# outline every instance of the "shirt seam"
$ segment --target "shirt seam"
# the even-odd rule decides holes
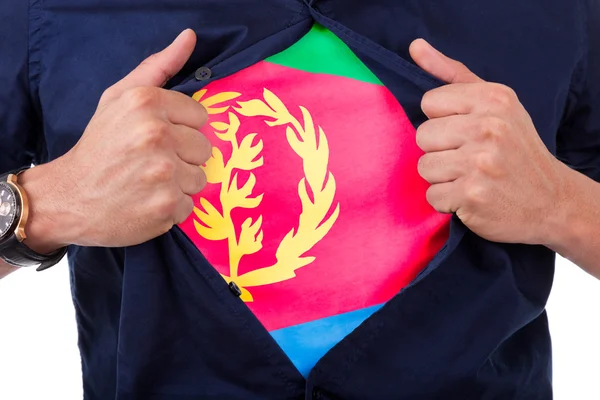
[[[41,0],[29,0],[28,17],[28,69],[27,73],[28,77],[28,86],[29,94],[32,99],[35,99],[34,86],[38,86],[40,73],[39,42],[38,33],[41,32],[41,16],[38,7],[37,7]],[[41,115],[41,111],[36,103],[36,109]]]
[[[557,136],[567,137],[573,130],[576,122],[572,115],[576,112],[578,102],[584,88],[584,82],[587,80],[589,51],[589,19],[587,16],[587,0],[578,0],[576,3],[576,12],[579,18],[579,25],[581,28],[579,34],[579,59],[572,74],[569,89],[569,97],[572,96],[572,103],[570,107],[567,101],[566,108],[566,112],[563,116],[563,124],[559,127]],[[558,144],[556,150],[557,158],[562,162],[572,167],[567,160],[562,158],[560,154],[560,144]]]
[[[590,50],[589,35],[590,25],[588,14],[587,0],[581,0],[577,2],[578,6],[577,8],[581,22],[580,40],[579,44],[581,51],[581,63],[575,74],[576,80],[579,86],[578,91],[579,92],[583,91],[583,86],[589,72],[589,54]]]
[[[31,32],[31,19],[30,15],[31,5],[31,1],[28,2],[27,11],[27,50],[26,73],[27,78],[26,85],[27,90],[29,98],[31,96],[30,72],[30,56],[31,48],[30,50]]]
[[[27,39],[27,87],[29,102],[37,118],[35,126],[36,131],[35,133],[38,140],[36,151],[37,163],[43,162],[48,158],[47,153],[47,146],[43,126],[43,114],[40,101],[37,92],[39,88],[39,83],[41,64],[41,58],[40,54],[41,48],[41,41],[40,37],[43,23],[39,6],[42,0],[29,0],[28,4]]]

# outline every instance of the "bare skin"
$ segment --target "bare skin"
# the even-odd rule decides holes
[[[206,123],[207,111],[194,100],[182,94],[162,89],[163,85],[182,68],[192,53],[196,43],[195,33],[187,29],[166,49],[148,58],[127,76],[104,92],[96,112],[76,146],[62,157],[24,172],[19,179],[30,200],[30,219],[26,229],[28,237],[25,243],[37,252],[46,253],[70,244],[87,246],[118,247],[138,244],[159,236],[187,218],[193,209],[192,195],[198,193],[206,184],[206,178],[199,166],[207,161],[212,151],[210,143],[198,130]],[[13,271],[13,267],[0,263],[0,278]]]
[[[201,191],[207,181],[199,167],[211,156],[210,143],[197,131],[206,121],[206,111],[194,101],[181,94],[169,92],[159,88],[185,64],[195,45],[195,35],[187,30],[170,47],[148,59],[129,75],[105,92],[95,114],[78,144],[62,158],[22,173],[22,183],[31,200],[31,219],[27,229],[29,236],[26,244],[41,252],[48,252],[68,244],[114,247],[138,244],[158,236],[188,217],[193,207],[190,196]],[[426,198],[437,211],[456,214],[475,233],[486,239],[497,242],[545,245],[600,279],[600,234],[600,184],[569,168],[550,154],[539,137],[529,116],[512,89],[502,85],[483,81],[462,64],[443,55],[422,40],[415,40],[410,49],[412,57],[419,66],[449,84],[426,93],[421,106],[430,120],[419,127],[416,141],[425,154],[419,162],[419,172],[431,185]],[[0,264],[0,278],[13,269]]]
[[[465,225],[481,237],[496,242],[544,245],[578,265],[589,273],[600,279],[600,184],[571,169],[559,161],[549,152],[540,138],[529,115],[513,90],[503,85],[483,81],[464,65],[443,55],[423,40],[416,40],[410,48],[412,57],[419,66],[449,84],[426,93],[421,107],[430,120],[420,126],[417,133],[417,144],[426,153],[419,161],[419,171],[422,177],[432,184],[427,193],[428,202],[437,210],[444,213],[456,213]]]
[[[183,66],[193,51],[196,39],[191,30],[183,32],[173,44],[162,52],[152,56],[122,80],[106,90],[101,99],[96,112],[76,146],[65,155],[52,162],[33,168],[20,175],[20,181],[28,194],[31,202],[27,244],[37,251],[48,252],[68,244],[88,246],[118,247],[139,244],[168,231],[172,226],[185,220],[193,210],[192,196],[200,191],[206,184],[206,177],[199,166],[207,161],[212,151],[210,143],[198,130],[206,123],[207,111],[194,100],[183,94],[162,89],[161,86]]]
[[[0,261],[0,279],[1,279],[8,275],[16,270],[17,269],[9,265],[2,261]]]

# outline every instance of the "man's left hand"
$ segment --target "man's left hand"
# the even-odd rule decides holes
[[[427,192],[427,200],[439,212],[456,214],[469,229],[487,240],[508,243],[541,244],[547,234],[545,221],[563,202],[564,173],[565,167],[549,152],[537,133],[531,118],[512,89],[504,85],[484,81],[462,64],[443,55],[420,38],[410,46],[411,56],[420,67],[448,84],[426,93],[422,101],[422,110],[429,119],[418,128],[416,140],[419,147],[425,152],[418,164],[419,174],[432,185]]]

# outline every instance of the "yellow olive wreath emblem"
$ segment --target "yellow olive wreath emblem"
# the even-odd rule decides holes
[[[222,275],[227,282],[235,281],[242,291],[242,300],[252,302],[253,298],[248,288],[281,282],[296,277],[295,271],[313,262],[316,257],[302,256],[328,233],[339,216],[340,204],[336,203],[334,211],[330,213],[336,190],[336,183],[333,174],[328,170],[329,148],[325,133],[320,126],[316,127],[308,110],[300,105],[303,122],[298,121],[279,98],[268,89],[264,89],[263,99],[254,99],[231,106],[226,103],[242,95],[235,92],[223,92],[203,99],[207,90],[203,89],[192,97],[205,106],[209,114],[221,114],[228,111],[228,122],[214,122],[210,124],[219,140],[231,145],[231,157],[226,161],[221,151],[215,145],[211,159],[203,166],[210,184],[221,184],[220,193],[222,213],[206,199],[200,198],[200,207],[195,208],[194,225],[199,235],[211,241],[227,240],[229,255],[229,276]],[[242,223],[238,239],[231,215],[234,208],[254,209],[260,205],[264,194],[252,197],[252,192],[256,183],[256,176],[251,172],[245,184],[239,183],[237,170],[250,171],[263,166],[264,160],[260,154],[263,148],[262,139],[253,145],[257,133],[250,133],[242,138],[238,137],[240,122],[237,114],[247,117],[263,117],[269,127],[286,125],[286,137],[293,151],[302,159],[304,175],[298,182],[298,193],[302,206],[297,227],[292,227],[280,243],[276,253],[276,263],[239,275],[238,270],[241,259],[262,249],[262,214],[255,220],[248,218]]]

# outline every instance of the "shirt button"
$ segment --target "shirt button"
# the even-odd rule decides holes
[[[242,296],[242,292],[238,285],[234,282],[232,280],[229,284],[229,287],[232,293],[238,297]]]
[[[210,79],[212,75],[212,71],[209,68],[205,67],[201,67],[196,70],[195,75],[195,79],[199,81]]]

